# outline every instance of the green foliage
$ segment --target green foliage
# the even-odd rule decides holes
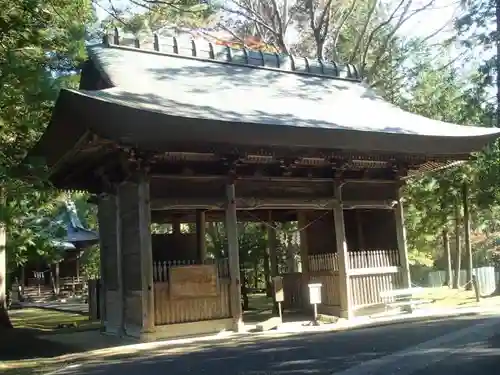
[[[136,6],[134,10],[127,7],[120,9],[114,8],[108,10],[109,15],[106,19],[102,21],[101,28],[109,32],[115,28],[119,29],[136,36],[143,32],[150,33],[156,33],[167,27],[182,28],[193,28],[204,26],[214,14],[215,10],[214,6],[208,2],[204,3],[197,0],[177,0],[165,2],[157,1],[140,0],[134,3]]]
[[[496,20],[497,7],[499,6],[495,0],[473,0],[469,1],[462,1],[464,11],[462,15],[456,19],[455,26],[457,33],[449,41],[457,41],[467,50],[481,53],[481,58],[478,71],[482,77],[481,84],[487,86],[493,84],[498,68],[496,45],[498,37],[497,32],[498,24],[499,20]]]
[[[457,204],[461,206],[461,187],[465,181],[470,185],[469,198],[473,220],[473,230],[479,232],[493,230],[491,219],[483,214],[487,210],[491,213],[491,204],[495,204],[496,192],[499,181],[495,174],[498,169],[497,151],[493,148],[486,152],[480,153],[469,163],[415,180],[411,180],[406,187],[406,215],[407,235],[413,261],[420,264],[428,264],[430,260],[439,260],[443,253],[440,234],[445,227],[453,233],[454,208]],[[467,125],[472,124],[476,125],[491,126],[492,106],[480,104],[485,103],[488,93],[480,83],[477,75],[464,76],[450,66],[439,69],[435,69],[444,64],[439,61],[420,61],[419,70],[412,76],[407,77],[406,94],[399,97],[398,104],[409,111],[442,121]]]
[[[55,261],[59,256],[50,243],[51,238],[59,236],[62,228],[47,227],[47,219],[56,212],[60,192],[42,188],[45,184],[45,174],[40,165],[33,164],[25,166],[35,178],[29,183],[18,178],[14,168],[22,164],[28,150],[40,136],[50,120],[52,106],[61,87],[74,87],[78,81],[76,71],[85,57],[84,38],[86,24],[92,20],[93,14],[90,2],[85,0],[49,0],[45,1],[23,0],[14,1],[0,0],[0,94],[0,179],[6,198],[1,206],[1,219],[7,226],[7,252],[10,266],[14,267],[25,263],[29,257],[44,256]]]

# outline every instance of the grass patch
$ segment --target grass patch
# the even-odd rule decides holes
[[[462,288],[460,289],[452,289],[448,287],[439,287],[437,288],[426,288],[423,292],[418,294],[419,298],[431,300],[433,302],[429,305],[432,307],[453,308],[483,306],[500,305],[500,296],[486,297],[482,297],[479,303],[476,300],[474,291],[469,291]]]
[[[78,352],[79,348],[73,345],[60,343],[49,340],[51,334],[76,332],[99,328],[99,322],[88,321],[88,317],[78,314],[44,309],[30,308],[29,309],[11,310],[10,317],[14,329],[2,329],[0,333],[0,373],[17,374],[31,373],[30,368],[38,368],[43,359],[47,359]],[[15,364],[14,369],[11,363]]]
[[[100,324],[99,322],[89,320],[87,316],[79,314],[67,312],[43,309],[31,308],[26,309],[14,310],[10,313],[10,318],[14,328],[32,330],[39,334],[54,333],[60,333],[75,330],[79,331],[91,329],[98,329]]]

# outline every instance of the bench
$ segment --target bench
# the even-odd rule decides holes
[[[380,297],[385,306],[386,310],[390,307],[400,307],[403,311],[412,313],[416,306],[423,304],[430,303],[431,301],[426,299],[418,298],[418,295],[422,293],[425,290],[422,288],[409,288],[405,289],[397,289],[381,292],[380,293]]]

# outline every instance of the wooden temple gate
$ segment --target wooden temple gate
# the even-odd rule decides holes
[[[89,191],[98,207],[101,261],[102,302],[101,313],[104,332],[144,339],[243,329],[238,236],[238,221],[282,222],[298,221],[300,230],[302,273],[283,275],[287,307],[305,308],[308,282],[323,284],[323,311],[349,319],[359,307],[377,303],[381,290],[410,286],[409,270],[400,190],[409,175],[448,167],[454,160],[463,160],[497,138],[499,131],[439,123],[405,112],[385,102],[364,85],[353,66],[194,42],[150,37],[145,40],[106,35],[102,44],[89,46],[89,58],[83,68],[79,90],[61,90],[49,127],[28,157],[45,158],[52,184],[58,188]],[[209,262],[206,252],[205,223],[225,222],[227,261]],[[152,224],[172,224],[173,233],[165,236],[150,234]],[[195,236],[181,236],[179,223],[197,223]],[[276,236],[269,230],[269,247],[275,246]],[[443,128],[453,135],[438,132]],[[278,274],[275,261],[272,273]]]

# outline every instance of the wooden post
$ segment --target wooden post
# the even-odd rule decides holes
[[[126,335],[141,338],[154,331],[155,325],[153,267],[152,249],[150,228],[151,218],[148,176],[144,171],[138,171],[131,180],[123,182],[119,187],[118,191],[120,200],[119,207],[121,225],[120,229],[121,235],[120,240],[124,298],[125,306],[124,323]]]
[[[122,235],[121,206],[119,194],[114,195],[116,196],[109,197],[114,205],[114,219],[112,223],[114,227],[114,232],[113,230],[115,248],[114,251],[114,258],[116,270],[116,303],[115,309],[117,318],[117,332],[120,336],[125,334],[125,295],[123,281],[123,272],[122,241]],[[105,298],[107,294],[102,292],[105,288],[105,284],[101,282],[100,295],[100,300]]]
[[[53,275],[54,291],[55,295],[58,296],[60,293],[60,261],[56,261],[56,262],[54,265],[54,275]]]
[[[342,204],[342,186],[339,182],[335,182],[335,198],[333,210],[337,253],[338,254],[339,272],[340,317],[343,318],[350,319],[352,316],[352,305],[351,288],[349,274],[349,257],[345,232],[344,214]]]
[[[197,246],[198,256],[201,263],[205,262],[206,256],[206,229],[205,212],[202,210],[196,210],[196,228]]]
[[[466,290],[472,290],[472,280],[473,266],[472,251],[470,235],[471,228],[470,227],[470,215],[468,197],[468,187],[467,182],[464,182],[462,186],[462,201],[464,212],[464,242],[466,254],[467,263],[466,274]]]
[[[98,206],[98,217],[100,233],[100,278],[98,287],[99,289],[99,314],[103,330],[108,333],[112,334],[121,335],[124,333],[124,312],[125,306],[124,297],[122,265],[121,229],[120,200],[118,195],[110,195],[106,194],[99,197]]]
[[[276,231],[274,227],[274,223],[272,219],[272,212],[270,209],[268,212],[268,219],[267,232],[268,240],[267,244],[269,251],[270,262],[271,272],[271,277],[273,278],[277,277],[279,273],[278,266],[277,256],[276,252],[277,248],[277,244]],[[274,294],[273,295],[273,312],[277,312],[278,306],[276,302]]]
[[[307,211],[299,210],[297,213],[298,224],[300,239],[300,251],[302,272],[301,279],[303,300],[304,306],[308,305],[309,295],[309,287],[308,289],[310,266],[309,268],[308,247],[307,227],[308,223]]]
[[[472,275],[471,278],[471,283],[473,287],[475,294],[476,302],[480,302],[480,287],[476,275]]]
[[[142,172],[139,178],[138,188],[139,224],[140,250],[141,262],[142,290],[145,295],[143,298],[143,316],[144,318],[143,327],[146,332],[150,332],[154,331],[155,323],[155,316],[153,282],[153,267],[152,244],[150,227],[151,227],[150,189],[149,183],[146,179]]]
[[[399,255],[400,261],[400,267],[402,268],[403,284],[403,288],[411,288],[411,281],[407,246],[406,237],[406,233],[404,221],[404,210],[401,195],[401,189],[399,189],[398,194],[396,207],[394,208],[396,229],[397,241]]]
[[[453,276],[452,268],[451,255],[449,237],[449,232],[447,228],[446,228],[442,231],[443,245],[445,254],[446,264],[446,285],[451,288],[452,286],[452,274]]]
[[[266,246],[265,252],[264,255],[264,266],[263,264],[265,282],[266,286],[266,296],[268,297],[272,297],[273,295],[272,283],[271,278],[270,261],[269,246]],[[267,227],[267,226],[262,225],[262,236],[264,237],[266,233]]]
[[[359,209],[355,209],[355,213],[357,228],[358,246],[358,250],[366,250],[365,247],[365,240],[364,235],[362,218],[361,213]]]
[[[454,266],[455,270],[455,273],[453,281],[453,288],[457,290],[460,286],[460,282],[461,260],[461,238],[460,234],[461,220],[461,215],[459,202],[458,198],[455,203],[455,239],[456,245],[455,262]]]
[[[226,188],[226,199],[225,224],[228,242],[229,269],[230,279],[230,299],[231,313],[233,320],[233,328],[236,332],[240,332],[244,329],[243,325],[241,299],[241,286],[240,275],[239,252],[237,221],[237,216],[235,196],[235,188],[234,183],[230,182]]]
[[[77,282],[79,282],[80,276],[80,256],[78,255],[76,256],[75,265],[75,269],[76,273],[75,275],[77,279]]]
[[[172,233],[176,236],[180,234],[181,234],[181,225],[179,217],[178,217],[175,215],[173,215],[172,220]]]
[[[271,277],[275,277],[279,275],[278,268],[278,264],[276,251],[277,249],[277,244],[276,231],[274,227],[274,223],[272,219],[272,212],[270,209],[268,212],[268,224],[267,228],[268,240],[268,244],[270,257],[271,273]]]

